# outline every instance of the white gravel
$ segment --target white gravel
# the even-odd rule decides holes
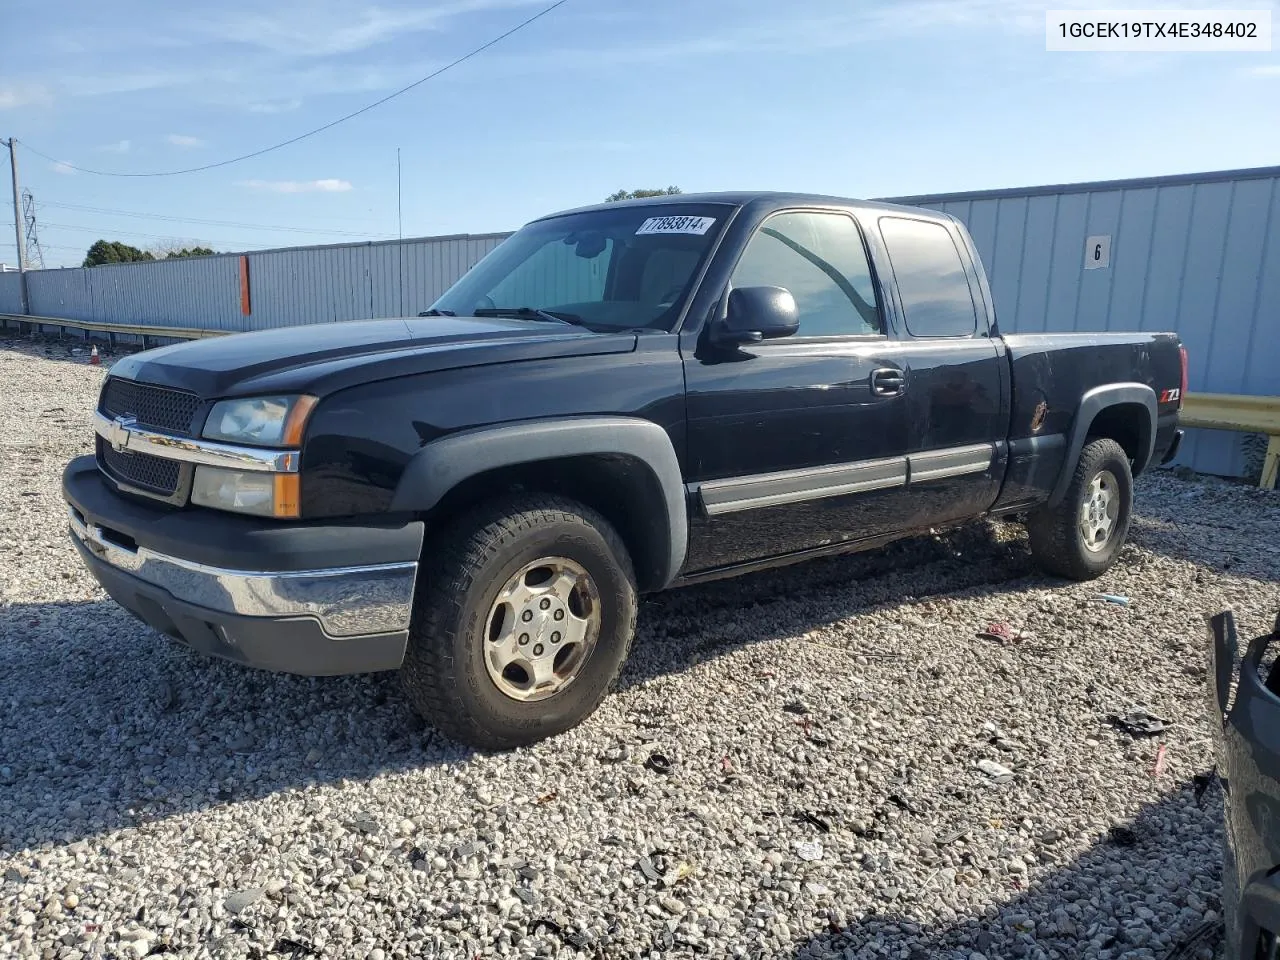
[[[1069,584],[1033,575],[1016,526],[983,527],[865,555],[649,598],[621,689],[582,728],[532,749],[485,757],[446,743],[414,721],[391,675],[318,681],[261,673],[199,658],[144,628],[103,596],[68,545],[58,483],[64,461],[89,449],[89,418],[102,372],[59,346],[0,341],[0,581],[0,956],[63,958],[171,955],[186,957],[652,957],[1156,957],[1218,911],[1220,803],[1215,791],[1198,807],[1189,780],[1213,764],[1203,706],[1204,614],[1231,605],[1248,637],[1263,630],[1280,606],[1280,498],[1216,480],[1143,479],[1132,543],[1115,571],[1094,585]],[[1174,723],[1164,735],[1136,741],[1106,721],[1139,705]],[[1010,646],[975,636],[993,620],[1010,620],[1035,636]],[[989,759],[1014,772],[1003,784],[976,768]],[[1098,591],[1128,596],[1127,608],[1091,600]],[[1166,770],[1153,777],[1158,744],[1168,746]],[[655,752],[671,761],[665,775],[645,765]],[[1132,827],[1131,844],[1110,837],[1115,826]]]

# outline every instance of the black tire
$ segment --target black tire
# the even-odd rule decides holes
[[[1079,581],[1094,579],[1107,571],[1113,564],[1126,540],[1131,518],[1133,499],[1132,473],[1128,456],[1118,443],[1111,439],[1099,438],[1088,442],[1083,448],[1062,501],[1055,508],[1043,507],[1029,515],[1026,522],[1033,559],[1045,572]],[[1108,471],[1117,484],[1118,514],[1111,532],[1096,549],[1090,549],[1079,522],[1094,479]]]
[[[479,508],[427,543],[415,601],[408,648],[400,673],[402,685],[415,710],[448,737],[482,750],[502,750],[530,744],[573,728],[594,712],[615,681],[633,640],[638,604],[632,563],[624,543],[606,519],[584,505],[556,496],[532,494],[510,497]],[[484,658],[490,610],[503,586],[526,565],[547,556],[564,557],[582,566],[594,582],[600,602],[600,627],[597,641],[571,684],[547,698],[532,702],[514,699],[502,692],[491,677]]]

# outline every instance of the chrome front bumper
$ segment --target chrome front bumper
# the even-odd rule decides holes
[[[84,550],[105,564],[163,590],[176,599],[206,609],[247,617],[276,618],[313,617],[330,638],[346,638],[405,631],[409,626],[417,564],[413,562],[282,572],[232,570],[209,566],[162,554],[141,546],[132,547],[110,540],[101,527],[84,521],[73,508],[69,510],[70,533]]]

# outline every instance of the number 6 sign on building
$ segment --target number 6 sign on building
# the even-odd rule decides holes
[[[1088,236],[1085,247],[1085,261],[1084,266],[1085,270],[1105,268],[1109,267],[1111,239],[1111,235]]]

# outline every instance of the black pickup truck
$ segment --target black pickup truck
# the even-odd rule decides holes
[[[1000,336],[987,281],[971,238],[955,218],[926,210],[805,195],[741,193],[679,196],[582,208],[533,221],[499,246],[420,316],[279,329],[155,349],[118,360],[105,382],[96,414],[96,456],[72,460],[63,477],[74,543],[108,594],[152,627],[200,651],[274,670],[316,675],[399,669],[412,705],[448,735],[488,749],[526,744],[577,725],[596,708],[620,670],[634,634],[638,594],[825,554],[869,548],[920,532],[992,516],[1025,516],[1034,558],[1050,573],[1084,580],[1106,571],[1128,534],[1134,474],[1175,455],[1187,357],[1173,333]]]

